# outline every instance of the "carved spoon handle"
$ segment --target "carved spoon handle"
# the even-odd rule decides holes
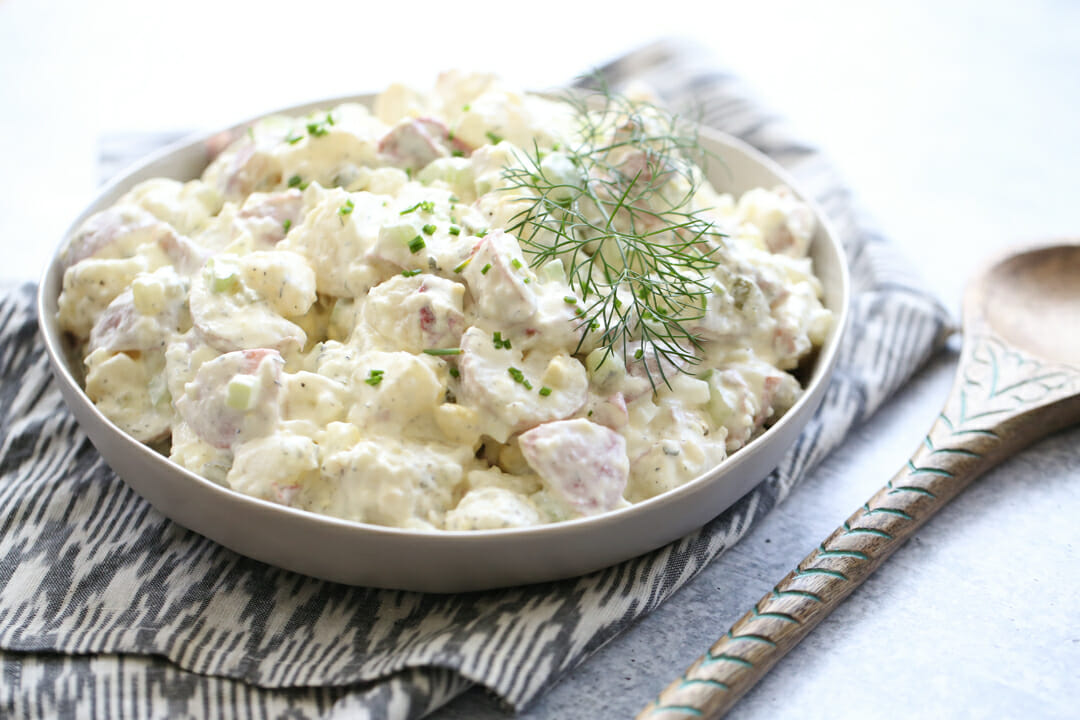
[[[763,675],[820,622],[926,521],[974,478],[974,472],[957,472],[956,464],[973,464],[977,458],[956,454],[949,468],[939,465],[931,470],[914,459],[771,590],[679,678],[670,684],[638,717],[654,720],[681,718],[714,718],[725,714]]]
[[[1076,388],[1080,386],[1080,374],[1071,368],[1051,368],[1013,351],[996,337],[981,337],[966,345],[950,400],[917,451],[901,470],[764,597],[636,717],[651,720],[720,717],[919,528],[983,472],[1022,447],[1078,417]]]

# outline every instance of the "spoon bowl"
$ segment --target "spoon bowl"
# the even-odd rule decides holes
[[[978,310],[990,328],[1007,343],[1031,354],[1054,362],[1080,364],[1080,334],[1074,331],[1080,327],[1080,245],[1055,245],[1012,254],[989,267],[972,286],[972,293],[977,294]]]

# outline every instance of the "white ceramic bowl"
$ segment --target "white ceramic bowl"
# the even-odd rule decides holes
[[[773,427],[709,472],[672,491],[630,507],[597,516],[532,528],[463,532],[422,532],[356,523],[310,513],[241,494],[196,475],[126,435],[97,410],[76,381],[71,358],[55,319],[63,270],[56,257],[78,227],[92,214],[108,207],[135,184],[155,176],[187,180],[198,177],[209,161],[208,144],[216,133],[180,142],[152,155],[109,183],[70,226],[40,283],[38,301],[40,327],[61,392],[72,412],[106,461],[126,483],[167,517],[241,554],[300,573],[349,584],[434,592],[469,591],[565,578],[596,570],[650,551],[691,532],[724,511],[774,469],[820,403],[836,360],[839,341],[846,323],[849,287],[843,252],[823,215],[818,211],[818,229],[810,248],[815,268],[825,287],[825,305],[835,313],[836,322],[811,371],[802,398]],[[797,186],[778,165],[736,139],[703,128],[700,142],[723,160],[710,163],[709,176],[718,190],[739,193],[754,187],[786,184],[802,197]],[[346,101],[371,102],[371,95],[335,99],[281,110],[282,114],[299,115]],[[247,122],[226,132],[242,132]]]

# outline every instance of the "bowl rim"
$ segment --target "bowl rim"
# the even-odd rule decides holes
[[[92,416],[131,452],[137,453],[167,472],[177,472],[187,480],[230,499],[253,503],[271,513],[282,513],[348,531],[358,530],[390,538],[437,538],[440,542],[466,545],[489,542],[493,539],[539,537],[616,524],[679,502],[704,490],[718,474],[733,473],[801,413],[797,411],[812,400],[812,390],[829,384],[850,319],[851,283],[846,254],[831,222],[814,198],[803,192],[800,185],[784,167],[742,139],[700,123],[695,126],[699,135],[719,144],[733,146],[780,179],[813,211],[823,238],[839,258],[830,287],[838,295],[833,324],[823,345],[819,347],[810,378],[796,403],[772,426],[709,470],[672,489],[651,498],[599,514],[533,526],[474,530],[427,530],[393,527],[354,521],[287,506],[249,495],[198,475],[128,435],[105,416],[87,396],[83,387],[75,380],[53,310],[62,285],[61,256],[76,231],[93,214],[111,206],[120,195],[147,178],[137,177],[147,168],[175,154],[224,136],[234,137],[256,121],[274,115],[297,116],[346,103],[360,103],[370,107],[376,93],[359,93],[303,102],[258,114],[224,129],[195,132],[166,145],[134,161],[97,189],[62,235],[39,278],[36,300],[39,327],[56,381],[68,387]],[[47,292],[55,285],[56,297]]]

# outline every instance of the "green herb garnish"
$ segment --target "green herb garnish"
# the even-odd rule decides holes
[[[421,201],[402,211],[398,214],[403,215],[411,213],[417,210],[420,210],[425,213],[429,214],[434,212],[434,201]]]
[[[422,351],[423,353],[434,356],[449,356],[462,354],[464,352],[459,348],[427,348]]]
[[[526,390],[531,390],[533,385],[525,378],[523,372],[519,369],[515,367],[508,368],[508,372],[515,382],[524,386]]]
[[[426,244],[421,236],[417,235],[408,243],[408,247],[411,253],[415,254],[426,247]]]
[[[589,111],[593,98],[568,97],[581,125],[581,140],[559,150],[565,160],[559,168],[535,146],[531,152],[519,153],[518,164],[504,169],[503,174],[515,199],[525,204],[506,230],[518,236],[531,266],[538,267],[559,258],[568,269],[567,280],[585,308],[575,310],[581,319],[579,351],[588,333],[597,330],[599,344],[610,353],[625,349],[629,342],[639,342],[658,358],[679,365],[699,363],[700,341],[692,331],[693,321],[702,318],[714,281],[711,271],[720,263],[724,235],[691,202],[703,179],[699,169],[707,155],[685,123],[649,105],[600,90],[600,110]],[[657,363],[661,382],[668,383],[663,363]],[[658,379],[648,374],[654,388]]]
[[[373,387],[379,385],[383,378],[384,370],[373,369],[369,371],[369,376],[363,381]]]

